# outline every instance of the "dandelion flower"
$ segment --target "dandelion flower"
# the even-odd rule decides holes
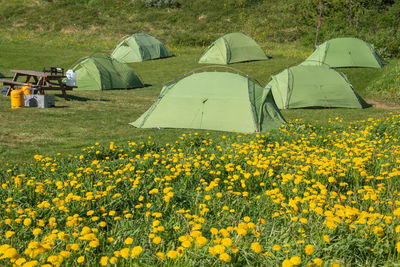
[[[101,266],[106,266],[108,263],[108,259],[110,259],[106,256],[105,256],[101,257],[101,258],[100,262]]]
[[[290,267],[294,266],[292,262],[288,259],[285,259],[282,263],[282,267]]]
[[[323,262],[323,260],[319,258],[315,258],[314,260],[313,258],[313,261],[317,266],[321,266]]]
[[[40,234],[42,230],[40,228],[35,228],[32,232],[34,236],[35,234],[35,236]]]
[[[301,258],[297,256],[294,256],[290,258],[291,263],[295,266],[300,265],[301,263]]]
[[[178,257],[178,252],[174,250],[170,250],[169,252],[168,250],[167,257],[173,259],[174,259]]]
[[[128,258],[130,251],[130,249],[128,248],[124,248],[120,250],[120,255],[124,258]]]
[[[226,253],[222,253],[221,255],[220,253],[219,259],[225,262],[230,262],[231,260],[231,259],[230,255]]]
[[[129,237],[125,239],[124,243],[128,245],[132,244],[133,243],[133,239]]]
[[[159,259],[164,260],[165,258],[165,254],[162,252],[157,252],[156,255]]]
[[[314,247],[311,245],[306,245],[305,248],[305,253],[308,255],[312,255],[314,252]]]
[[[136,246],[132,249],[131,258],[135,258],[136,257],[142,253],[143,249],[141,246]]]
[[[79,258],[78,256],[77,262],[80,263],[84,262],[85,258],[84,256],[80,256]]]
[[[261,253],[263,249],[262,246],[258,243],[260,242],[255,242],[251,244],[251,248],[254,252],[259,253]]]

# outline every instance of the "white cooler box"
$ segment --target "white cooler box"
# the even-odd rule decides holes
[[[54,99],[54,95],[47,95],[29,94],[24,96],[25,102],[25,107],[36,107],[45,108],[54,107],[55,100]]]

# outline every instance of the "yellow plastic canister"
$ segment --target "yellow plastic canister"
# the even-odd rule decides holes
[[[31,85],[25,85],[21,87],[21,89],[25,95],[30,94],[32,93],[31,89]]]
[[[20,89],[16,90],[12,90],[10,96],[11,94],[11,108],[14,109],[22,107],[24,107],[24,92]]]

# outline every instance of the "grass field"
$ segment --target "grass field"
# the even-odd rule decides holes
[[[175,57],[165,59],[132,64],[132,66],[146,84],[151,86],[133,90],[122,90],[98,92],[74,92],[70,93],[72,101],[65,101],[59,94],[56,98],[56,109],[26,109],[10,110],[10,98],[0,95],[0,161],[13,162],[30,159],[35,154],[41,154],[70,153],[78,150],[83,146],[97,142],[106,143],[113,141],[122,143],[131,140],[143,140],[151,135],[161,142],[172,142],[183,130],[170,129],[166,130],[152,130],[136,129],[128,124],[140,116],[155,100],[163,84],[193,69],[203,66],[196,63],[204,48],[170,47]],[[53,47],[52,42],[46,45],[38,41],[26,40],[14,40],[12,45],[3,40],[0,44],[0,49],[5,52],[0,55],[0,72],[7,75],[8,69],[29,69],[40,70],[45,66],[59,66],[67,68],[85,56],[103,54],[107,51],[91,45],[75,47]],[[251,62],[231,65],[234,67],[258,79],[262,85],[266,84],[271,74],[276,74],[288,66],[294,65],[306,58],[311,51],[307,50],[296,44],[280,44],[268,43],[263,47],[273,59],[268,61]],[[359,120],[369,116],[378,117],[389,112],[383,109],[350,110],[342,109],[316,111],[312,110],[303,110],[285,111],[284,116],[289,121],[301,118],[310,122],[315,120],[326,121],[330,118],[343,117],[345,121]],[[354,70],[346,70],[356,89],[362,95],[366,94],[365,88],[374,77],[380,74],[381,70],[367,69],[358,69]]]
[[[148,86],[140,89],[97,92],[71,92],[69,102],[57,95],[55,108],[44,109],[26,108],[11,110],[9,97],[0,96],[0,264],[23,266],[91,266],[102,265],[133,266],[154,265],[177,266],[219,266],[225,264],[236,266],[393,266],[399,263],[400,242],[399,155],[399,113],[396,100],[383,102],[380,94],[371,91],[370,84],[387,84],[390,89],[393,78],[387,69],[343,69],[358,92],[369,101],[381,103],[378,107],[360,110],[344,109],[303,109],[283,111],[287,124],[280,129],[263,134],[248,134],[180,129],[137,129],[127,124],[138,118],[156,99],[163,83],[201,66],[196,63],[204,47],[169,47],[176,57],[131,65]],[[41,69],[45,66],[59,66],[67,68],[83,56],[108,52],[112,47],[103,48],[92,43],[63,45],[57,38],[47,44],[37,40],[13,40],[11,44],[0,38],[0,72],[7,74],[9,69]],[[271,75],[302,61],[312,52],[297,43],[265,43],[263,47],[272,58],[268,61],[242,63],[231,66],[257,78],[264,86]],[[397,69],[398,60],[393,58],[388,67]]]

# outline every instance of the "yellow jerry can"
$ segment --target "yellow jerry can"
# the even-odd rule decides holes
[[[23,90],[19,89],[17,90],[12,90],[10,96],[11,94],[11,108],[14,109],[22,107],[24,107],[24,94]]]

